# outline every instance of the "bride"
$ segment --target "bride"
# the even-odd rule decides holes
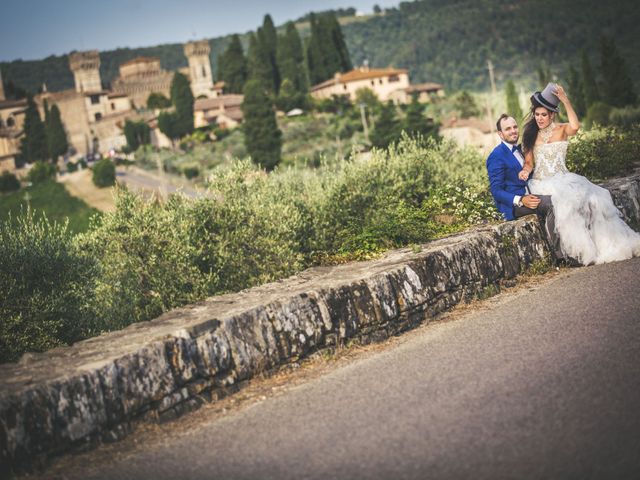
[[[585,177],[569,172],[565,163],[569,137],[576,134],[580,126],[578,118],[562,86],[551,83],[541,92],[537,92],[532,96],[530,118],[525,125],[522,139],[525,162],[519,177],[525,181],[533,171],[529,184],[532,193],[538,195],[550,195],[555,215],[555,228],[560,240],[560,247],[568,262],[576,260],[583,265],[597,264],[626,259],[640,255],[640,235],[626,225],[607,190],[591,183]],[[563,103],[568,115],[569,123],[555,123],[559,102]]]

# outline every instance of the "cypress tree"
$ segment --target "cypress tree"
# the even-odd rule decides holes
[[[253,162],[270,171],[277,166],[281,159],[281,132],[277,125],[275,114],[264,86],[258,79],[249,79],[245,85],[242,109],[244,117],[243,130],[247,150]]]
[[[542,63],[538,66],[537,72],[539,85],[541,90],[545,88],[548,83],[552,80],[552,75],[549,67]]]
[[[507,109],[508,114],[509,114],[519,122],[522,120],[523,116],[522,111],[519,100],[516,90],[515,86],[512,80],[508,80],[506,84],[505,89]]]
[[[637,97],[633,87],[633,83],[630,76],[625,62],[618,50],[612,38],[606,37],[602,37],[601,44],[601,73],[604,81],[603,86],[604,99],[606,103],[616,107],[623,107],[637,103]]]
[[[308,40],[307,51],[307,57],[309,77],[311,84],[314,85],[322,82],[330,77],[334,73],[328,73],[325,68],[323,50],[321,46],[322,38],[318,20],[314,13],[310,13],[310,27],[311,33]]]
[[[582,81],[578,72],[573,66],[570,66],[568,76],[568,92],[576,112],[581,118],[586,114],[586,107],[583,88]]]
[[[150,130],[148,125],[144,121],[134,122],[127,120],[124,127],[124,133],[127,141],[127,145],[130,151],[136,151],[140,145],[150,144]]]
[[[238,35],[234,34],[229,45],[223,54],[220,56],[219,61],[218,77],[225,82],[225,91],[228,93],[242,93],[244,85],[247,79],[248,74],[247,69],[247,61],[244,55],[243,49]]]
[[[68,145],[67,138],[61,118],[59,108],[54,104],[49,111],[48,120],[46,123],[46,132],[49,156],[55,164],[58,157],[64,155],[68,149]]]
[[[265,34],[262,28],[258,28],[257,34],[250,36],[248,59],[248,78],[256,80],[262,84],[265,90],[271,93],[275,93],[275,87],[273,71],[271,63],[265,43],[264,38]]]
[[[346,72],[352,68],[350,57],[342,32],[341,28],[334,14],[330,12],[317,18],[312,14],[310,15],[311,33],[307,49],[307,56],[309,75],[312,84],[317,84],[330,78],[337,72]]]
[[[262,28],[262,39],[264,52],[263,54],[270,68],[271,85],[273,83],[273,90],[276,94],[279,90],[281,78],[279,73],[276,59],[278,46],[278,36],[271,17],[268,13],[264,18]]]
[[[404,131],[411,136],[420,135],[424,137],[430,136],[437,137],[437,129],[435,124],[432,119],[424,117],[424,107],[418,100],[418,96],[413,94],[412,101],[408,107],[405,120],[403,126]]]
[[[45,128],[34,100],[32,96],[28,96],[27,101],[27,107],[25,112],[24,129],[24,137],[21,142],[21,154],[22,160],[31,163],[38,161],[44,161],[48,158],[47,143]]]
[[[172,81],[170,90],[171,96],[171,100],[175,108],[175,125],[174,138],[179,138],[192,133],[194,129],[193,116],[193,109],[194,99],[188,79],[182,74],[176,71]]]
[[[339,72],[345,72],[352,69],[352,65],[349,52],[339,23],[334,12],[330,12],[326,15],[327,21],[327,26],[330,33],[331,43],[338,55]]]
[[[147,101],[147,108],[152,109],[160,109],[167,108],[171,106],[171,101],[162,94],[161,93],[153,92],[148,96]]]
[[[383,107],[380,115],[371,134],[371,142],[374,147],[381,148],[386,148],[399,137],[399,123],[395,115],[395,105],[389,100]]]
[[[586,110],[593,104],[600,100],[600,96],[595,78],[589,59],[585,51],[583,49],[581,62],[582,78],[582,84]]]
[[[304,53],[301,40],[298,32],[293,22],[287,22],[285,29],[285,33],[279,37],[277,53],[277,62],[279,74],[282,81],[288,79],[291,83],[294,90],[300,93],[306,94],[308,90],[308,84],[304,60]]]
[[[294,108],[299,107],[299,108],[304,106],[304,96],[295,90],[292,82],[288,78],[284,78],[281,84],[280,91],[276,100],[276,104],[277,108],[286,112]]]

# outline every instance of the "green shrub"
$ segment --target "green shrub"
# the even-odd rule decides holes
[[[612,108],[611,106],[606,104],[602,102],[596,102],[589,107],[584,122],[588,129],[594,126],[604,126],[609,125],[609,118]]]
[[[78,169],[78,164],[73,162],[68,162],[66,165],[67,171],[68,173],[72,173],[77,171]]]
[[[53,164],[49,163],[41,162],[35,162],[29,171],[27,175],[27,179],[33,184],[37,184],[45,182],[50,181],[55,177],[56,172],[56,168]]]
[[[173,307],[203,298],[206,293],[205,286],[208,278],[197,269],[197,253],[188,241],[193,225],[187,214],[188,203],[178,196],[174,196],[165,204],[146,201],[124,190],[118,194],[116,212],[106,213],[94,223],[89,232],[78,237],[78,243],[87,254],[100,260],[101,274],[96,281],[96,302],[106,325],[111,329],[121,328],[133,322],[152,318]]]
[[[98,161],[93,167],[93,173],[92,177],[93,183],[97,186],[102,188],[112,186],[115,184],[115,166],[111,160],[105,158]]]
[[[586,132],[580,132],[571,140],[567,155],[567,165],[570,171],[583,175],[595,181],[626,174],[632,170],[636,161],[640,158],[640,127],[635,127],[626,131],[617,130],[612,127],[606,127],[596,128]]]
[[[16,191],[20,189],[20,183],[15,175],[5,170],[0,177],[0,193],[4,193]]]
[[[623,108],[617,108],[612,110],[609,116],[609,119],[612,125],[625,129],[631,129],[635,125],[640,124],[640,107],[627,106]]]
[[[192,179],[198,177],[200,173],[198,166],[192,166],[194,165],[190,166],[187,166],[183,168],[183,172],[186,178],[188,179]]]
[[[50,348],[71,343],[80,339],[99,333],[101,326],[95,322],[91,302],[93,298],[93,286],[97,276],[95,261],[75,246],[65,224],[50,224],[46,218],[36,219],[29,210],[15,222],[10,219],[0,224],[0,289],[0,362],[17,360],[21,354],[27,351],[43,351]]]

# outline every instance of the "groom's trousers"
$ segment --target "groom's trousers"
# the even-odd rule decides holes
[[[560,239],[555,230],[555,216],[551,200],[551,196],[547,195],[535,195],[540,199],[540,203],[536,209],[532,209],[524,206],[514,206],[514,216],[517,218],[527,215],[536,214],[544,231],[550,252],[556,261],[562,260],[564,257],[560,244]]]

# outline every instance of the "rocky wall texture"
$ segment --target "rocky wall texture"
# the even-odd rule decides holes
[[[636,228],[640,225],[640,172],[626,177],[611,180],[601,186],[609,190],[616,205],[624,215],[626,221]]]
[[[545,256],[546,247],[535,218],[531,216],[521,220],[483,227],[423,245],[419,253],[408,249],[396,250],[375,261],[309,269],[294,277],[234,294],[214,297],[200,303],[166,313],[159,318],[41,354],[26,354],[19,363],[0,365],[0,474],[31,468],[52,455],[100,442],[117,440],[128,433],[135,421],[168,419],[233,392],[244,381],[260,373],[297,360],[319,350],[334,347],[356,338],[363,343],[380,340],[422,323],[462,301],[503,283]],[[611,183],[617,203],[625,206],[632,221],[639,222],[640,175],[627,182]]]

